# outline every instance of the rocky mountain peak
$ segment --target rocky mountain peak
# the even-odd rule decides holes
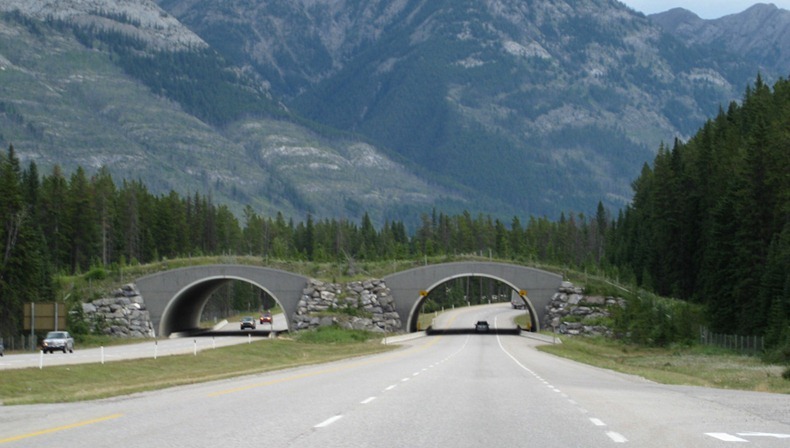
[[[725,50],[748,61],[756,63],[756,70],[779,73],[783,75],[790,73],[790,11],[779,8],[772,4],[759,3],[740,13],[709,20],[702,19],[690,12],[678,8],[649,16],[651,20],[658,24],[665,30],[691,45],[698,45]]]

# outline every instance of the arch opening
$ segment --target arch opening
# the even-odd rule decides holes
[[[428,329],[436,313],[456,308],[487,304],[506,303],[514,310],[523,310],[523,315],[516,317],[512,326],[514,330],[520,328],[527,331],[538,331],[538,316],[525,291],[520,290],[514,285],[505,279],[492,275],[476,273],[465,273],[450,276],[440,280],[420,292],[420,297],[415,303],[409,317],[408,331],[413,332]]]
[[[159,334],[165,337],[175,334],[201,335],[242,333],[238,318],[242,316],[251,316],[258,320],[264,311],[277,311],[283,308],[280,302],[266,287],[243,277],[225,276],[216,276],[199,280],[184,287],[173,296],[163,311],[159,327]],[[214,329],[213,326],[225,319],[229,321],[225,329]],[[273,323],[265,329],[275,331]],[[260,334],[267,335],[262,325]],[[286,318],[286,332],[288,323]]]

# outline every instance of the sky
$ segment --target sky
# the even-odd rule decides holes
[[[691,11],[695,13],[700,17],[704,19],[712,19],[721,17],[725,15],[739,13],[758,3],[772,3],[780,8],[790,10],[790,0],[619,0],[623,3],[635,10],[648,14],[663,12],[676,7],[680,7]]]

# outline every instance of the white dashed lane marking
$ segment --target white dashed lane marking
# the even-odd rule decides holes
[[[620,434],[616,432],[609,431],[609,432],[605,433],[616,443],[624,443],[628,441],[625,437]]]
[[[725,433],[706,433],[706,435],[710,436],[717,439],[728,442],[748,442],[747,440]]]
[[[326,427],[334,423],[342,418],[342,415],[336,415],[314,426],[314,428],[321,428]]]

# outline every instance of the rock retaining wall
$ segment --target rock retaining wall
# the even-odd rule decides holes
[[[567,281],[562,283],[558,291],[547,306],[542,327],[546,329],[555,329],[559,334],[578,335],[599,335],[612,336],[612,329],[606,325],[610,320],[613,307],[625,307],[625,301],[621,298],[585,295],[583,289]]]
[[[87,303],[83,303],[82,308],[86,321],[92,326],[91,330],[96,333],[120,337],[138,338],[155,337],[155,334],[149,313],[145,307],[143,298],[132,284],[128,284],[112,292],[112,297],[99,299]]]
[[[352,282],[343,286],[333,283],[326,283],[313,279],[305,289],[292,322],[294,330],[300,330],[330,325],[339,325],[344,328],[364,330],[376,332],[400,332],[402,327],[400,318],[396,311],[394,300],[389,289],[382,280],[371,280]]]

